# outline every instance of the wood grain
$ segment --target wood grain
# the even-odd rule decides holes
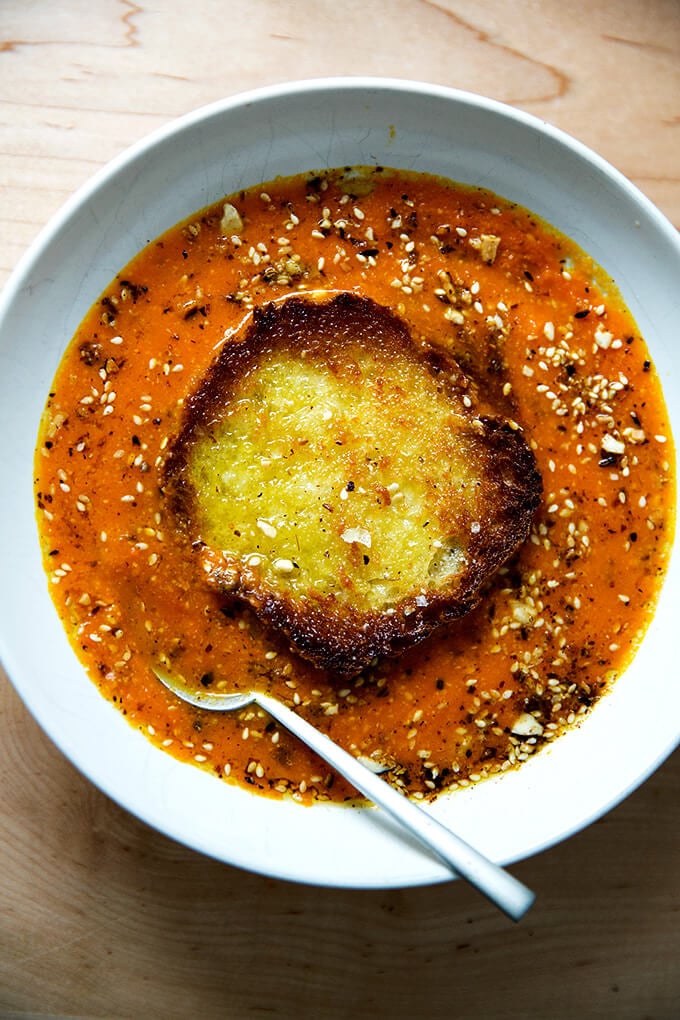
[[[675,1018],[680,997],[680,826],[677,808],[680,762],[677,754],[617,809],[579,835],[513,869],[538,892],[538,903],[524,923],[514,927],[462,883],[417,890],[353,892],[290,885],[225,867],[171,842],[121,810],[85,781],[42,734],[0,673],[0,1017],[177,1018],[455,1018]],[[593,147],[637,184],[676,225],[680,225],[680,5],[674,0],[518,1],[487,0],[320,0],[303,6],[295,0],[193,0],[192,4],[93,0],[5,2],[0,7],[0,283],[4,280],[50,216],[95,170],[141,136],[187,110],[246,88],[293,78],[355,73],[416,78],[485,93],[542,117]]]

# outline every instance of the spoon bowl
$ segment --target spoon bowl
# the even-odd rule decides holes
[[[159,681],[176,696],[198,708],[210,711],[235,711],[255,703],[311,748],[368,799],[385,811],[450,868],[453,874],[463,877],[512,919],[518,921],[532,905],[535,897],[531,891],[506,871],[484,856],[383,780],[373,771],[277,699],[258,691],[217,693],[192,690],[180,679],[172,676],[162,667],[154,666],[153,671]]]

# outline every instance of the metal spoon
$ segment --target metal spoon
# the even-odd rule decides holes
[[[157,678],[179,698],[199,708],[211,711],[234,711],[255,703],[304,742],[366,797],[385,811],[432,851],[457,874],[463,877],[494,903],[512,919],[518,921],[534,902],[535,894],[510,874],[484,856],[383,780],[376,774],[289,708],[269,695],[254,691],[243,693],[214,693],[193,691],[159,667],[152,667]]]

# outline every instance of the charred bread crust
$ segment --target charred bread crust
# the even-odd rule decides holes
[[[496,414],[450,355],[425,343],[416,343],[404,321],[371,300],[347,293],[322,300],[296,297],[256,310],[241,339],[230,338],[186,406],[183,425],[165,463],[163,482],[171,507],[203,559],[207,579],[223,591],[249,604],[264,622],[286,636],[295,652],[338,677],[354,676],[378,657],[397,655],[430,635],[437,627],[468,612],[477,603],[482,584],[526,538],[543,489],[533,454],[517,425]],[[359,583],[339,561],[336,591],[316,587],[295,590],[263,570],[259,557],[243,557],[215,543],[200,524],[198,500],[192,474],[192,455],[198,443],[219,443],[218,432],[225,412],[252,382],[263,358],[277,357],[322,367],[342,381],[353,368],[349,352],[358,343],[371,352],[378,369],[404,362],[429,376],[432,393],[450,408],[452,440],[474,464],[473,473],[460,484],[476,488],[474,521],[469,506],[438,495],[438,489],[446,489],[446,477],[432,480],[430,497],[442,535],[457,536],[447,551],[456,557],[456,573],[422,577],[386,607],[372,605],[361,595]],[[386,397],[386,413],[403,414],[398,381]],[[357,545],[351,549],[360,574],[366,550]]]

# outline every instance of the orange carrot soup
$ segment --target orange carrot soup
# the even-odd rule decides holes
[[[378,167],[310,173],[241,191],[173,228],[145,248],[114,280],[84,319],[61,361],[45,410],[36,450],[35,489],[39,528],[50,592],[77,655],[104,697],[158,747],[221,778],[273,796],[306,802],[353,799],[352,788],[258,708],[227,714],[205,712],[179,701],[154,677],[153,665],[164,661],[192,687],[214,691],[258,688],[280,698],[354,754],[380,767],[391,784],[422,800],[515,767],[578,723],[632,661],[653,612],[669,557],[674,525],[673,442],[662,392],[648,348],[611,280],[574,244],[528,211],[480,189]],[[413,336],[443,350],[482,381],[492,399],[503,404],[534,453],[544,490],[526,542],[487,582],[477,606],[395,658],[379,658],[347,681],[300,658],[280,631],[262,621],[248,605],[208,584],[196,550],[176,522],[163,487],[163,470],[191,399],[224,345],[239,342],[240,325],[255,310],[288,296],[342,291],[372,299],[401,318]]]

